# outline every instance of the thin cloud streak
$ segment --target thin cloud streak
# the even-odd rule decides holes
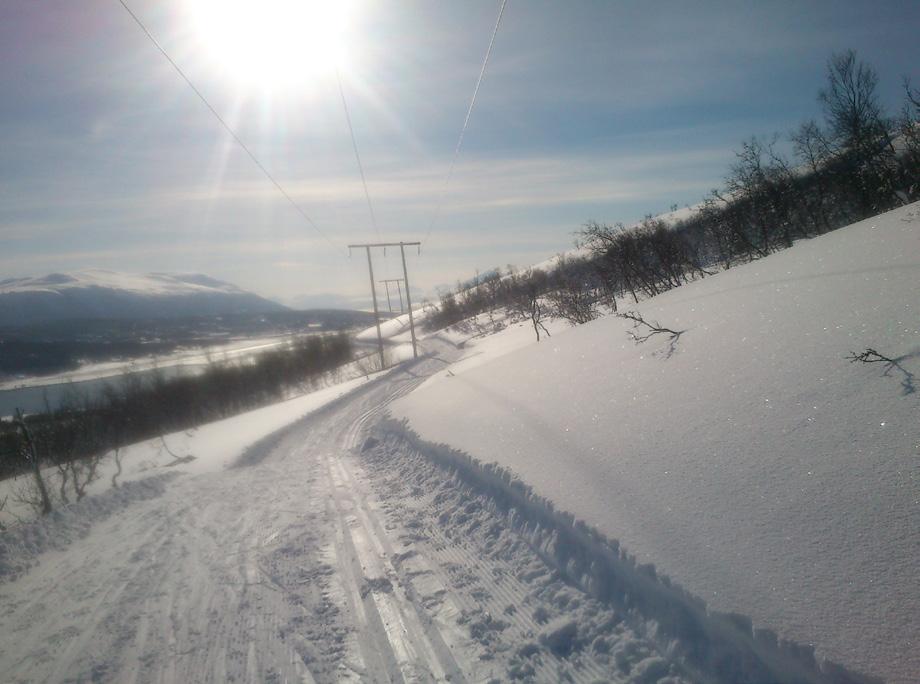
[[[628,222],[677,204],[694,204],[720,182],[741,139],[787,130],[803,119],[821,115],[815,98],[829,53],[852,47],[878,68],[885,107],[896,110],[902,74],[919,81],[920,47],[914,35],[920,14],[917,4],[894,0],[885,13],[869,0],[832,0],[723,3],[623,2],[509,3],[438,226],[418,263],[418,284],[428,288],[504,262],[525,265],[571,246],[573,232],[587,220]],[[365,275],[342,254],[313,240],[303,222],[125,16],[104,0],[81,3],[18,3],[0,8],[0,168],[0,277],[93,266],[160,271],[199,270],[278,297],[333,290],[361,294]],[[381,230],[388,236],[423,237],[431,220],[495,18],[494,0],[424,4],[357,0],[354,31],[358,45],[345,76],[351,113]],[[203,57],[207,50],[186,22],[185,0],[135,0],[134,7],[172,56],[270,171],[338,245],[373,237],[334,78],[319,78],[295,91],[271,94],[246,89]]]

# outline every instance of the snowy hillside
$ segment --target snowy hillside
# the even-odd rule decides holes
[[[173,275],[160,273],[136,274],[94,269],[65,273],[57,273],[42,277],[0,280],[0,326],[18,326],[53,320],[84,318],[155,318],[232,313],[280,311],[286,307],[221,281],[199,274],[183,274]]]
[[[518,349],[522,329],[512,327],[467,352],[468,360],[445,369],[391,407],[425,441],[448,444],[482,462],[503,465],[562,510],[571,512],[720,611],[737,611],[799,643],[814,644],[818,654],[894,683],[908,684],[920,670],[920,628],[916,570],[920,563],[920,327],[920,205],[914,204],[811,240],[774,255],[691,284],[630,307],[682,333],[675,341],[661,334],[638,346],[626,336],[632,324],[612,316],[553,334],[550,339]],[[853,363],[845,357],[871,348],[894,361],[894,365]],[[505,345],[497,341],[504,335],[519,336]]]

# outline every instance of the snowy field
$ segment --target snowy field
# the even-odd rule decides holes
[[[442,371],[391,409],[426,441],[448,444],[483,462],[503,465],[552,502],[622,543],[625,549],[721,611],[737,611],[797,642],[816,645],[817,654],[898,684],[914,682],[920,669],[920,597],[915,573],[920,565],[920,291],[920,207],[915,203],[632,306],[647,318],[684,333],[673,343],[660,334],[637,346],[626,335],[632,324],[613,316],[554,334],[537,345],[515,326],[489,339],[465,345],[466,360]],[[897,367],[849,362],[846,357],[871,348],[896,361]]]

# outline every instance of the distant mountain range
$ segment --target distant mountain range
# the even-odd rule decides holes
[[[13,278],[0,281],[0,327],[17,327],[62,320],[81,319],[151,319],[287,311],[287,307],[232,285],[201,274],[167,274],[159,273],[135,274],[96,269],[52,274],[42,277]]]

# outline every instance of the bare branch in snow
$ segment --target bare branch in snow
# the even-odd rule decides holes
[[[634,325],[632,330],[626,332],[636,344],[638,344],[646,341],[656,334],[668,334],[672,341],[676,341],[685,331],[676,331],[669,328],[663,327],[656,321],[650,323],[645,320],[640,313],[633,311],[628,311],[623,313],[616,313],[618,317],[633,321]]]
[[[184,456],[180,456],[170,449],[165,439],[165,436],[161,434],[160,439],[162,446],[169,455],[173,457],[174,461],[164,464],[164,467],[170,467],[190,462],[196,459],[194,455],[188,454]]]
[[[855,352],[851,352],[849,356],[844,357],[853,363],[857,362],[868,363],[885,362],[887,366],[892,367],[897,365],[895,361],[883,355],[871,348],[867,348],[864,352],[857,354]]]
[[[845,358],[852,363],[883,363],[885,368],[883,375],[887,376],[894,370],[898,372],[902,375],[901,386],[905,395],[912,394],[917,390],[914,384],[915,375],[902,366],[899,361],[906,357],[902,357],[895,359],[886,356],[871,348],[867,348],[861,353],[850,352]]]

